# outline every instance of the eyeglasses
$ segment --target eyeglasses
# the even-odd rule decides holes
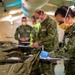
[[[64,23],[64,21],[60,21],[59,24],[59,25],[63,23]]]

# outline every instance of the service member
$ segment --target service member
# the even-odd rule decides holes
[[[69,61],[65,61],[65,73],[66,71],[65,75],[75,75],[75,17],[74,19],[75,15],[71,8],[67,6],[62,6],[58,8],[55,13],[55,17],[57,21],[58,22],[60,27],[65,30],[64,39],[64,47],[60,49],[62,50],[58,51],[58,54],[61,56],[66,57],[71,59],[73,59]]]
[[[22,17],[22,25],[19,26],[16,30],[15,35],[15,39],[18,40],[19,44],[22,45],[28,45],[30,43],[24,43],[26,42],[30,42],[30,35],[32,27],[28,25],[27,24],[27,18],[26,17]],[[25,51],[23,49],[25,48],[23,48],[22,51]]]
[[[48,51],[49,52],[57,49],[58,47],[58,40],[57,27],[56,22],[47,15],[43,12],[45,11],[40,10],[36,10],[34,14],[34,15],[36,19],[41,19],[39,21],[41,24],[41,26],[39,34],[39,38],[38,42],[35,42],[34,45],[35,46],[41,45],[40,46],[44,45],[45,51]],[[46,75],[54,75],[54,67],[56,66],[52,65],[52,63],[47,62],[43,63],[45,62],[41,62],[41,66],[43,74]]]

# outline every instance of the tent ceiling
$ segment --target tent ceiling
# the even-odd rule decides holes
[[[19,6],[9,7],[8,6],[7,11],[6,15],[3,11],[5,10],[4,9],[3,5],[0,1],[0,41],[10,41],[17,42],[14,38],[14,34],[15,30],[21,23],[21,17],[24,16],[24,15],[20,7]],[[48,3],[47,3],[42,7],[40,8],[46,12],[50,12],[46,14],[49,14],[53,19],[53,15],[50,15],[53,14],[58,7],[62,5],[66,5],[71,6],[75,4],[75,1],[74,3],[75,0],[73,1],[74,0],[49,0]],[[37,1],[39,5],[41,2],[39,1],[48,1],[46,0],[26,0],[29,1],[36,1],[36,3],[33,3],[35,4],[31,7],[33,8],[37,7],[36,6]],[[4,4],[7,4],[12,3],[16,1],[20,1],[18,0],[4,0]],[[30,12],[34,10],[29,10],[29,12],[32,16],[32,12]],[[62,35],[58,37],[61,39],[62,37]],[[12,17],[10,14],[13,12]],[[30,22],[29,20],[29,23],[31,26]],[[59,28],[58,30],[60,31]],[[61,31],[60,33],[62,34]],[[13,24],[12,22],[13,20]],[[51,11],[51,14],[50,13]],[[10,38],[7,38],[8,37]]]
[[[72,0],[49,0],[48,3],[45,4],[41,9],[45,11],[46,12],[55,12],[55,11],[59,6],[64,5],[71,6],[75,4],[75,2]],[[4,8],[2,3],[0,1],[0,18],[6,17],[4,16],[3,15]],[[8,13],[12,10],[16,10],[21,9],[19,6],[15,6],[13,7],[8,7],[7,9],[7,13]],[[18,0],[4,0],[4,4],[12,3]],[[29,14],[33,15],[31,13],[33,12],[29,11]],[[17,15],[20,15],[20,12],[18,12]],[[40,0],[35,0],[38,1],[40,4]],[[35,7],[37,5],[35,4],[33,7]],[[32,0],[32,1],[33,1],[34,0]],[[21,13],[22,15],[22,12]],[[9,14],[7,14],[7,15],[8,15]],[[49,13],[49,15],[50,15],[50,14]]]

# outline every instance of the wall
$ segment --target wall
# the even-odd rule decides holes
[[[16,29],[20,24],[21,26],[21,20],[17,20],[16,23],[14,20],[13,24],[10,24],[10,22],[0,22],[0,41],[9,41],[16,42],[17,44],[17,42],[14,38],[14,34]],[[59,40],[59,42],[63,41],[64,31],[65,30],[63,30],[57,25],[58,34]]]

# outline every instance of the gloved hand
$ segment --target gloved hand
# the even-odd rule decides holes
[[[45,58],[50,57],[49,52],[42,50],[40,54],[40,57]]]
[[[23,42],[25,41],[25,38],[20,38],[20,41]]]

